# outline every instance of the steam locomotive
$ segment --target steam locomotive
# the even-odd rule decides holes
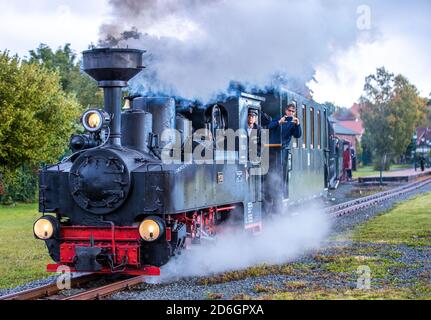
[[[69,266],[72,272],[121,273],[133,275],[159,275],[161,267],[191,242],[196,243],[226,230],[246,230],[251,233],[261,232],[263,219],[280,204],[286,205],[323,194],[329,188],[335,188],[339,177],[339,155],[326,107],[287,90],[280,89],[271,93],[259,94],[241,93],[208,105],[180,104],[171,97],[127,97],[131,107],[122,112],[123,90],[129,81],[143,69],[143,50],[103,48],[83,51],[83,68],[104,90],[104,110],[90,109],[84,113],[81,121],[87,133],[73,136],[70,144],[73,154],[58,164],[46,167],[40,173],[39,209],[43,216],[34,223],[35,238],[45,241],[50,255],[55,262],[47,266],[47,271],[56,272],[59,266]],[[248,158],[244,145],[238,141],[221,149],[215,149],[216,130],[239,130],[247,128],[247,117],[250,109],[259,113],[259,123],[280,115],[288,102],[297,105],[298,116],[303,126],[303,137],[292,142],[292,148],[283,153],[281,144],[262,144],[261,148],[268,150],[271,159],[267,175],[251,174],[252,170],[261,170],[261,164],[252,163]],[[194,155],[186,152],[187,146],[212,150],[211,161],[193,162]],[[172,148],[168,155],[179,154],[181,161],[163,162],[163,153],[169,143],[178,147]],[[268,185],[280,191],[277,198],[268,193]],[[207,139],[192,137],[198,130],[204,130]],[[267,179],[273,173],[280,179]]]

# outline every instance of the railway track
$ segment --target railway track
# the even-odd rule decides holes
[[[48,299],[57,296],[61,291],[56,283],[49,284],[15,293],[3,296],[0,297],[0,300],[29,300]],[[82,276],[76,277],[71,279],[71,287],[78,287],[82,285],[86,284],[97,279],[97,274],[87,274]]]
[[[141,283],[145,280],[145,276],[137,276],[128,279],[114,282],[110,284],[98,287],[68,296],[60,294],[63,292],[58,287],[56,283],[54,283],[38,287],[0,297],[0,300],[58,300],[62,301],[73,300],[97,300],[111,295],[117,292],[129,289]],[[90,274],[72,279],[72,288],[89,283],[100,278],[95,274]]]
[[[426,178],[426,179],[408,184],[392,189],[378,193],[365,197],[360,198],[332,206],[326,209],[326,213],[335,218],[364,209],[368,208],[388,200],[410,192],[420,188],[430,183],[431,183],[431,178]]]
[[[145,281],[145,276],[137,276],[129,279],[124,280],[120,281],[93,289],[74,295],[60,299],[58,300],[98,300],[106,297],[118,292],[132,288],[132,287],[140,284]]]
[[[129,289],[144,282],[145,276],[139,276],[119,281],[106,285],[87,290],[70,296],[61,295],[61,290],[58,288],[56,283],[46,285],[1,297],[0,300],[36,300],[40,299],[63,300],[91,300],[102,299],[118,292]],[[326,213],[335,218],[374,206],[385,201],[410,192],[420,188],[431,183],[431,177],[423,180],[405,185],[369,196],[361,198],[335,205],[326,209]],[[96,274],[88,274],[80,277],[73,278],[71,284],[73,288],[81,285],[90,283],[98,278]]]

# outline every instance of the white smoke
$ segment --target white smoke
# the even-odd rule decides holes
[[[271,220],[266,220],[261,235],[251,236],[241,232],[234,234],[224,234],[218,238],[216,242],[210,243],[206,242],[199,245],[193,245],[181,255],[171,260],[167,265],[162,268],[160,278],[149,280],[158,282],[171,281],[179,278],[191,276],[206,276],[222,272],[241,269],[262,264],[282,264],[290,261],[310,250],[319,248],[323,241],[329,234],[331,227],[331,219],[320,209],[315,206],[294,215],[279,215]]]
[[[246,85],[266,88],[274,85],[274,75],[281,75],[298,88],[289,88],[295,91],[312,79],[315,73],[315,66],[329,59],[334,50],[349,47],[356,42],[358,31],[356,27],[358,1],[288,0],[221,0],[201,1],[189,0],[183,1],[170,0],[136,1],[112,0],[113,18],[103,25],[100,30],[102,43],[105,39],[112,45],[135,47],[147,50],[147,70],[132,82],[133,89],[139,93],[162,93],[206,101],[215,95],[226,91],[231,81],[236,81]],[[122,32],[135,29],[135,36]]]

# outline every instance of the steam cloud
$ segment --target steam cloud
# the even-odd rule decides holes
[[[204,243],[199,246],[193,246],[182,255],[176,258],[162,268],[162,277],[151,281],[170,281],[177,278],[192,276],[204,276],[225,271],[241,269],[260,264],[278,264],[285,263],[310,250],[317,249],[330,232],[331,227],[330,218],[315,206],[295,215],[280,215],[269,221],[265,222],[262,234],[253,238],[242,233],[225,235],[221,236],[216,243]]]
[[[358,31],[356,27],[358,1],[288,0],[214,0],[207,1],[187,0],[109,0],[112,7],[112,18],[100,27],[100,41],[102,45],[135,47],[147,50],[146,64],[148,69],[131,83],[133,92],[143,94],[157,94],[162,93],[206,102],[218,94],[226,92],[232,80],[250,87],[269,88],[281,83],[287,85],[289,89],[302,93],[307,93],[306,83],[312,79],[315,73],[315,66],[329,59],[334,50],[349,47],[356,42]]]
[[[199,100],[206,102],[217,95],[227,91],[233,80],[249,87],[268,88],[281,84],[287,84],[289,89],[301,93],[307,93],[306,84],[315,74],[314,66],[329,59],[334,50],[351,46],[358,36],[356,26],[356,4],[352,1],[288,0],[213,0],[209,1],[187,0],[109,0],[113,10],[112,20],[100,27],[100,44],[104,46],[132,47],[147,50],[146,59],[147,69],[131,82],[132,92],[142,94],[164,94]],[[169,280],[173,277],[201,276],[224,271],[243,268],[262,263],[285,263],[308,250],[317,248],[330,231],[329,219],[316,207],[294,216],[281,215],[265,224],[263,233],[258,237],[248,238],[243,233],[224,235],[215,243],[199,246],[195,246],[163,268],[161,280]]]

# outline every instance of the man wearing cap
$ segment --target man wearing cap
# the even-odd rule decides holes
[[[249,148],[252,148],[251,143],[255,144],[257,148],[257,156],[260,156],[261,142],[261,131],[262,127],[257,124],[258,111],[253,109],[249,109],[248,114],[248,121],[247,132],[249,143]]]

